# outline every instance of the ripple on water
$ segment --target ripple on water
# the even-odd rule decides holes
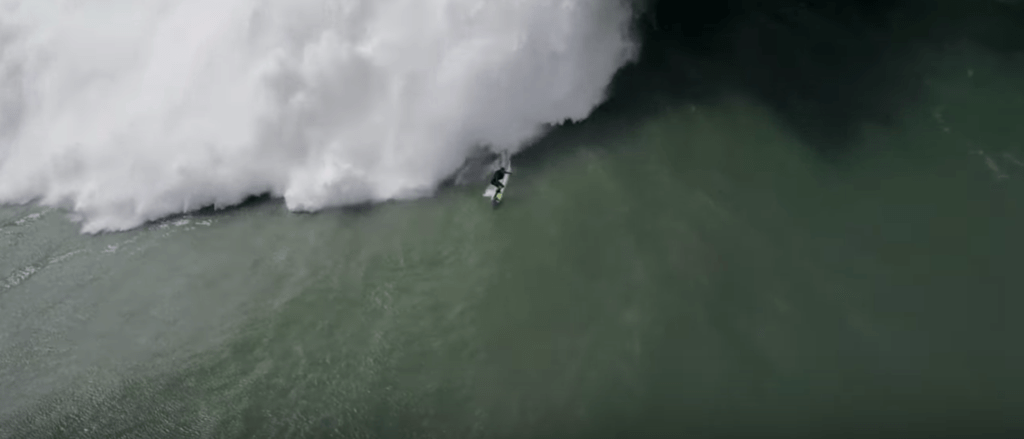
[[[2,284],[0,284],[0,291],[6,291],[19,285],[36,273],[41,267],[34,265],[28,265],[17,269],[6,278]]]

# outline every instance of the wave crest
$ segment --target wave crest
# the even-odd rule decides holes
[[[3,4],[0,34],[0,203],[40,201],[69,208],[83,217],[83,231],[124,230],[161,217],[211,205],[223,207],[266,192],[284,198],[289,209],[309,211],[337,205],[424,196],[455,171],[476,145],[515,152],[537,136],[547,124],[584,119],[602,101],[613,73],[636,56],[636,45],[627,30],[632,16],[629,5],[617,0],[526,0],[507,2],[472,0],[116,0],[84,3],[47,0],[19,0]]]

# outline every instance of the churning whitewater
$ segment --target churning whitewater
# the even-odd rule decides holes
[[[226,207],[263,192],[283,197],[290,211],[310,211],[330,206],[429,195],[478,146],[515,152],[537,136],[546,125],[585,118],[602,101],[613,74],[636,56],[636,42],[629,36],[630,6],[622,0],[113,0],[82,2],[54,0],[0,0],[0,203],[41,202],[75,211],[85,232],[128,229],[157,218],[209,206]]]

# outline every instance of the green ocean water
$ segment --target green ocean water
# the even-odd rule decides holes
[[[559,129],[514,160],[516,170],[502,206],[494,211],[480,194],[484,183],[450,186],[428,199],[306,214],[291,214],[275,199],[171,218],[122,233],[83,236],[63,211],[28,205],[0,209],[0,437],[684,437],[879,437],[1003,436],[1020,431],[1024,396],[1020,345],[1024,247],[1024,57],[965,42],[913,52],[915,98],[893,109],[889,123],[856,122],[844,148],[825,153],[769,105],[741,92],[638,108],[622,106],[599,110],[588,122]]]

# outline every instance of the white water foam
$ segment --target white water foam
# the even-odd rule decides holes
[[[612,75],[635,56],[636,47],[627,30],[632,15],[628,3],[618,0],[0,0],[0,203],[40,202],[69,209],[82,219],[84,232],[128,229],[157,218],[209,206],[224,207],[265,192],[283,198],[291,211],[306,211],[353,203],[427,196],[459,166],[476,145],[515,152],[539,135],[546,125],[585,118],[603,100]]]

